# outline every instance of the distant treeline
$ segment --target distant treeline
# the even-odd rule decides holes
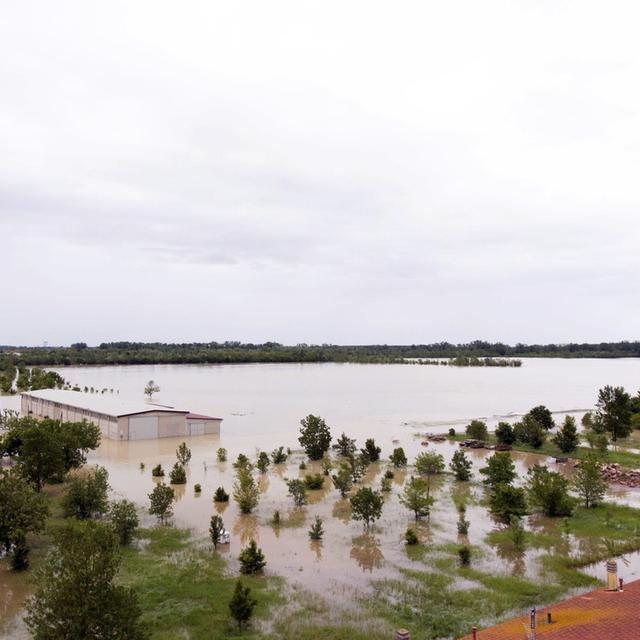
[[[363,345],[351,346],[324,344],[320,345],[304,344],[288,346],[273,342],[257,344],[235,342],[185,343],[153,343],[123,342],[103,343],[96,347],[90,347],[83,343],[76,343],[68,347],[36,347],[0,346],[0,370],[8,370],[16,366],[37,366],[117,364],[231,363],[288,362],[328,362],[393,363],[415,358],[523,358],[529,357],[602,358],[640,357],[640,342],[592,343],[581,343],[537,345],[492,343],[484,341],[475,341],[465,344],[453,344],[446,342],[418,345]]]

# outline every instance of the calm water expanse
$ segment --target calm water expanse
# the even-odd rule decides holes
[[[312,412],[324,416],[336,437],[342,430],[362,443],[365,437],[375,436],[385,460],[394,446],[403,446],[410,460],[424,448],[420,432],[446,430],[450,425],[461,431],[470,418],[485,418],[491,425],[505,417],[512,422],[536,404],[544,404],[561,416],[572,410],[579,414],[593,407],[599,388],[607,384],[622,385],[635,394],[640,386],[640,359],[598,360],[526,359],[521,368],[459,368],[442,366],[329,364],[188,365],[78,367],[57,369],[70,383],[119,390],[119,397],[142,400],[145,383],[152,378],[162,387],[155,400],[224,418],[220,435],[187,438],[193,455],[187,469],[188,484],[176,487],[175,524],[190,527],[197,538],[206,538],[210,515],[219,512],[231,534],[231,545],[220,550],[230,560],[230,571],[237,571],[237,554],[254,537],[267,554],[267,571],[341,604],[369,588],[371,579],[398,576],[400,568],[412,568],[402,537],[412,518],[397,498],[407,473],[397,472],[381,518],[369,535],[363,535],[362,525],[350,520],[348,500],[341,500],[329,481],[321,491],[311,492],[308,507],[293,508],[284,479],[305,475],[297,467],[305,457],[299,450],[288,461],[259,478],[261,501],[253,515],[240,515],[235,503],[213,504],[212,493],[222,484],[230,493],[233,482],[232,460],[242,451],[254,459],[258,449],[270,450],[281,444],[298,450],[299,419]],[[137,502],[145,526],[155,523],[146,513],[147,496],[156,482],[149,470],[159,462],[168,471],[175,461],[175,450],[183,437],[131,442],[103,441],[99,449],[89,455],[89,462],[107,467],[113,496],[124,496]],[[483,539],[496,525],[481,504],[482,488],[475,485],[469,487],[470,542],[483,548],[483,556],[474,561],[477,568],[507,575],[516,574],[543,579],[537,559],[542,551],[530,548],[524,556],[513,557],[504,549],[487,547]],[[437,501],[430,520],[417,525],[422,540],[440,544],[456,539],[456,513],[450,498],[455,484],[449,476],[440,479],[433,491]],[[0,640],[28,637],[19,613],[26,591],[4,567],[0,567]],[[570,474],[572,470],[536,454],[512,453],[521,478],[532,465],[542,461]],[[326,534],[322,543],[311,543],[305,533],[316,514],[324,518]],[[536,515],[528,519],[529,528],[555,532],[559,524]],[[638,505],[640,491],[621,489],[610,492],[609,497]],[[378,488],[385,464],[374,464],[369,470],[364,482]],[[475,478],[489,451],[469,450]],[[428,445],[449,460],[457,445],[447,442]],[[621,569],[626,580],[640,576],[640,559]],[[276,508],[288,525],[276,530],[268,523]],[[230,450],[228,463],[216,463],[215,452],[220,445]],[[19,408],[18,397],[0,397],[0,406]],[[202,484],[202,496],[194,494],[193,483]],[[320,471],[319,464],[312,464],[307,472]]]

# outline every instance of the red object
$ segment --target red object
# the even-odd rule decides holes
[[[477,627],[472,627],[472,636],[473,640],[477,640]]]

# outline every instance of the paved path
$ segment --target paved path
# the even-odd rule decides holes
[[[539,610],[536,640],[640,640],[640,579],[625,585],[623,592],[607,592],[602,588]],[[477,640],[525,640],[530,638],[529,616],[527,615],[478,631]],[[546,624],[547,612],[552,614],[552,624]],[[472,636],[467,634],[462,640],[471,640]]]

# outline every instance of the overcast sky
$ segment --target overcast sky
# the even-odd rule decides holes
[[[294,2],[184,2],[3,0],[0,23],[0,344],[61,344],[125,339],[174,341],[215,340],[358,343],[404,343],[475,339],[554,342],[640,339],[640,5],[636,2],[544,1]]]

